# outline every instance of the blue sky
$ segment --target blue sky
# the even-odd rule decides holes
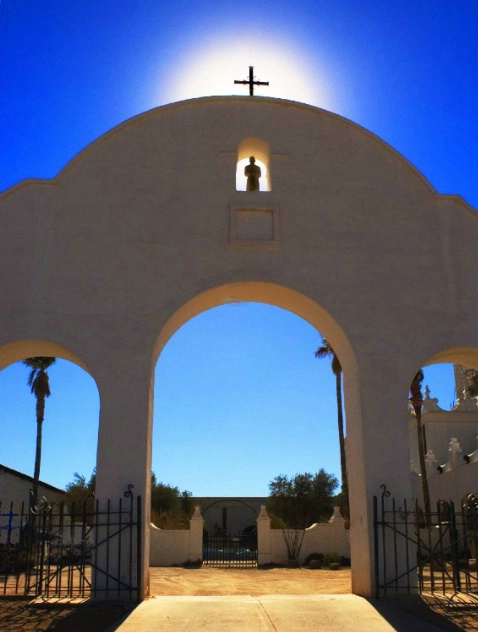
[[[257,94],[304,101],[347,117],[382,137],[420,169],[440,193],[459,194],[478,208],[478,72],[478,2],[470,1],[318,0],[292,3],[279,0],[250,4],[228,0],[213,4],[204,1],[112,0],[2,0],[0,7],[0,191],[28,177],[53,178],[80,149],[127,118],[172,101],[211,94],[247,94],[232,81],[246,77],[249,65],[254,65],[257,78],[271,82]],[[266,306],[229,305],[200,316],[184,326],[168,344],[158,362],[157,373],[153,467],[159,479],[202,495],[263,495],[275,474],[324,469],[339,474],[331,373],[327,362],[314,360],[313,353],[320,340],[318,333],[297,317]],[[42,478],[63,488],[76,470],[89,476],[95,460],[99,402],[94,382],[77,368],[62,361],[51,370],[53,395],[47,403]],[[0,463],[30,473],[33,469],[34,401],[26,386],[27,370],[18,364],[0,373],[2,441]],[[426,375],[433,392],[445,407],[453,400],[453,387],[441,371]],[[263,435],[273,438],[267,450],[260,449]]]

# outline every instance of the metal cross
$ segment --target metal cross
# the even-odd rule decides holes
[[[247,80],[234,80],[234,84],[238,84],[249,85],[249,95],[252,96],[254,95],[254,86],[257,85],[269,85],[269,82],[254,81],[253,69],[254,67],[253,66],[249,66],[249,79]]]

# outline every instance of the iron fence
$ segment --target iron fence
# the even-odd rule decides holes
[[[257,567],[257,532],[250,530],[239,534],[209,533],[205,530],[203,541],[203,566],[213,566],[243,568]]]
[[[410,511],[405,500],[398,508],[395,499],[390,497],[390,493],[383,484],[381,498],[374,497],[374,544],[376,597],[417,593],[439,593],[449,596],[465,593],[478,602],[478,578],[477,559],[478,531],[478,494],[469,494],[464,499],[457,511],[453,502],[441,500],[428,518],[417,503]]]
[[[73,599],[90,597],[140,600],[141,574],[141,496],[134,499],[131,484],[123,497],[116,504],[109,501],[100,507],[99,502],[89,497],[79,509],[73,505],[69,507],[64,503],[50,503],[42,496],[33,508],[26,508],[23,502],[18,508],[12,503],[0,503],[0,595],[19,595],[32,597]]]

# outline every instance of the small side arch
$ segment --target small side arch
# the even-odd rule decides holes
[[[69,349],[55,342],[33,339],[25,339],[0,346],[0,371],[14,363],[30,357],[55,357],[70,361],[77,365],[86,371],[89,375],[93,377],[91,372],[83,360]]]
[[[467,366],[478,369],[478,347],[456,347],[440,351],[429,358],[425,364],[425,366],[433,364],[448,363],[455,364],[459,364],[463,366]]]

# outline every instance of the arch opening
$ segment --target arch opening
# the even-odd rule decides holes
[[[304,296],[279,286],[252,283],[218,288],[207,296],[201,295],[182,324],[180,319],[173,325],[164,344],[156,366],[152,471],[163,484],[192,491],[193,506],[201,506],[204,532],[203,547],[203,563],[209,564],[213,549],[211,537],[226,537],[228,542],[247,532],[251,541],[257,537],[256,521],[263,504],[270,507],[275,527],[292,518],[289,503],[274,503],[267,497],[284,473],[291,481],[298,475],[328,481],[327,494],[339,494],[341,471],[336,403],[336,383],[329,358],[325,363],[314,356],[322,341],[319,332],[300,316],[277,306],[281,301],[291,307],[295,298],[295,312],[304,313],[305,305],[312,307]],[[326,522],[332,517],[334,505],[342,505],[340,500],[323,501],[301,528],[310,528],[314,522]],[[151,565],[161,565],[160,531],[151,527]],[[350,558],[349,540],[344,521],[339,521],[340,555]],[[279,564],[287,554],[282,536],[271,554]],[[241,555],[259,555],[257,544],[242,551]],[[304,559],[310,552],[310,542],[299,555]],[[227,301],[222,300],[224,290],[230,294]],[[249,301],[254,296],[262,300]]]
[[[269,493],[269,483],[283,472],[292,477],[297,473],[316,472],[322,468],[340,479],[335,380],[329,359],[315,359],[315,351],[322,343],[317,331],[302,319],[288,311],[263,303],[249,302],[216,307],[201,313],[182,326],[171,339],[158,360],[156,374],[153,456],[153,471],[163,482],[191,490],[195,497],[262,497],[262,504]],[[163,479],[163,471],[168,472],[167,480]]]
[[[460,508],[463,498],[475,491],[478,468],[478,386],[476,377],[478,365],[478,349],[462,347],[440,351],[428,360],[421,371],[423,376],[418,397],[409,407],[409,434],[410,466],[413,494],[425,511],[436,512],[439,501],[453,499],[456,508]]]
[[[45,413],[42,428],[42,441],[40,479],[47,487],[40,486],[41,495],[45,495],[48,501],[69,501],[62,493],[68,484],[75,482],[77,472],[88,481],[96,466],[96,460],[100,405],[98,388],[83,360],[69,349],[53,342],[38,340],[24,340],[0,346],[0,390],[2,397],[3,437],[8,449],[2,457],[2,465],[10,470],[7,487],[2,488],[3,502],[28,503],[31,484],[25,477],[33,477],[34,471],[36,435],[37,431],[36,400],[27,382],[31,370],[20,361],[28,358],[41,357],[56,358],[56,362],[47,369],[51,394],[45,401]],[[16,480],[23,482],[17,487]]]

